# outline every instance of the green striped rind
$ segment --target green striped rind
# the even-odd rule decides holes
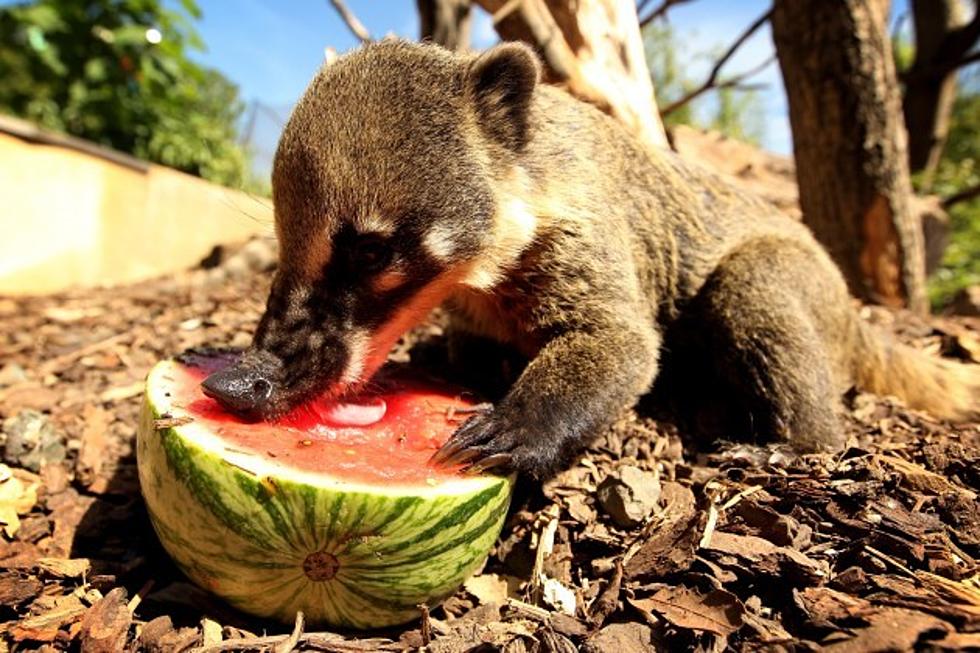
[[[163,415],[180,416],[181,408],[170,406],[165,392],[158,390],[179,370],[177,364],[166,360],[150,373],[138,437],[138,466],[142,489],[153,525],[167,551],[191,579],[248,613],[290,622],[301,609],[309,621],[359,628],[371,628],[404,623],[418,616],[418,604],[434,605],[454,593],[463,581],[481,565],[501,529],[510,499],[510,480],[498,477],[465,478],[433,487],[379,487],[347,483],[280,468],[216,447],[214,435],[194,423],[156,430],[153,421]],[[332,555],[339,562],[334,576],[325,580],[312,580],[302,566],[311,554],[320,552]]]

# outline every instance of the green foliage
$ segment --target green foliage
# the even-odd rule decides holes
[[[948,138],[941,161],[933,180],[931,191],[942,197],[949,197],[961,191],[980,185],[980,91],[977,87],[980,76],[975,74],[974,80],[961,80],[960,92],[954,104]],[[980,198],[976,198],[954,204],[949,210],[952,230],[950,243],[940,267],[929,281],[930,300],[936,308],[945,305],[960,288],[980,283]]]
[[[760,144],[763,131],[762,125],[758,119],[762,112],[758,96],[755,91],[742,91],[731,88],[725,88],[717,90],[717,107],[708,127],[733,138],[758,145]]]
[[[757,91],[731,88],[724,88],[710,91],[663,117],[666,127],[681,124],[718,131],[728,136],[758,145],[761,141],[764,127],[760,121],[761,103]],[[643,29],[644,47],[656,94],[658,106],[662,109],[686,94],[703,81],[689,78],[681,61],[697,58],[706,58],[712,61],[719,56],[718,52],[687,53],[669,25],[654,21]]]
[[[204,47],[192,24],[201,14],[194,0],[180,0],[179,9],[168,8],[163,0],[36,0],[0,8],[0,111],[34,121],[47,128],[72,134],[147,160],[168,165],[225,185],[240,186],[246,181],[247,155],[236,143],[236,124],[244,109],[236,86],[221,74],[190,60],[187,53]]]

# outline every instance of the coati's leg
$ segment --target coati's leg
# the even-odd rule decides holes
[[[492,411],[471,417],[434,457],[433,462],[444,465],[469,464],[475,469],[501,467],[542,478],[552,475],[568,464],[587,442],[614,421],[621,410],[649,388],[655,375],[659,338],[652,327],[646,332],[638,332],[637,326],[619,322],[611,322],[586,331],[567,331],[549,341],[525,369],[505,398]]]
[[[799,451],[831,451],[841,449],[843,436],[835,411],[840,399],[838,351],[821,337],[829,323],[850,307],[836,276],[825,268],[827,264],[805,246],[785,241],[763,240],[747,244],[723,260],[705,284],[692,306],[687,324],[697,323],[720,377],[732,388],[733,398],[744,403],[745,420],[739,420],[737,425],[751,429],[751,433],[719,433],[726,436],[748,436],[762,441],[787,440]]]

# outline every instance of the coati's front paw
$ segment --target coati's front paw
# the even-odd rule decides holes
[[[535,437],[517,420],[508,417],[506,413],[498,409],[491,409],[473,416],[466,421],[431,459],[431,463],[442,467],[464,466],[468,473],[478,473],[489,470],[500,471],[515,471],[538,477],[548,474],[558,463],[557,452],[547,446],[548,437],[538,432]]]

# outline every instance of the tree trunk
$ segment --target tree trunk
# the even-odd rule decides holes
[[[666,135],[657,110],[651,77],[647,68],[634,0],[477,0],[478,4],[493,15],[495,27],[503,39],[526,41],[537,49],[546,64],[548,81],[561,84],[574,95],[597,106],[622,121],[641,139],[654,146],[668,147]]]
[[[861,299],[921,311],[926,310],[923,240],[921,228],[910,209],[910,186],[905,133],[898,87],[886,25],[888,0],[776,0],[772,20],[773,35],[788,97],[801,205],[804,219],[841,268],[853,293]]]
[[[931,179],[942,154],[948,132],[949,120],[956,94],[957,69],[943,61],[949,35],[964,24],[965,18],[961,0],[912,0],[915,31],[915,58],[906,76],[905,93],[903,107],[905,120],[909,135],[909,161],[912,172],[924,171],[924,185],[928,188],[931,184]]]
[[[469,48],[470,40],[472,9],[471,0],[417,0],[420,22],[420,40],[429,40],[453,51],[462,51]]]

